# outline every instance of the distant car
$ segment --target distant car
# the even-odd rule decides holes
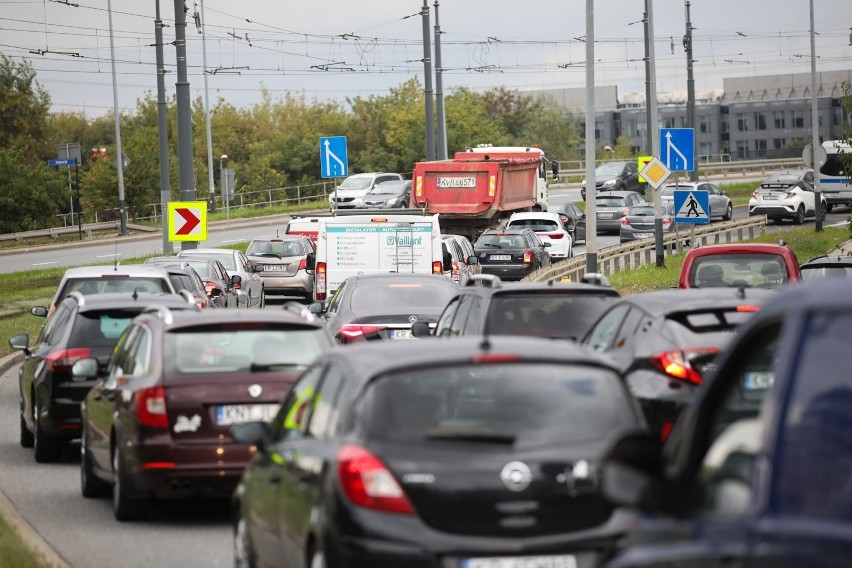
[[[449,276],[455,283],[462,286],[466,284],[470,277],[481,273],[481,267],[479,261],[474,252],[473,246],[466,237],[458,235],[442,235],[442,249],[444,253],[449,254],[450,260],[450,271],[448,275],[445,267],[445,276]]]
[[[392,273],[388,274],[368,274],[351,276],[342,283],[326,306],[320,302],[313,304],[311,309],[316,313],[321,313],[329,331],[336,341],[345,344],[364,341],[389,340],[404,340],[413,338],[411,330],[412,324],[418,321],[434,325],[443,308],[458,288],[452,281],[440,275]]]
[[[151,264],[168,265],[178,263],[187,264],[195,270],[203,281],[205,292],[212,306],[223,308],[238,307],[238,295],[232,284],[230,276],[221,262],[212,258],[185,257],[180,259],[174,256],[147,257],[144,264]]]
[[[800,265],[800,269],[801,279],[805,281],[823,278],[852,278],[852,256],[824,256],[815,257]]]
[[[161,267],[139,264],[111,265],[88,266],[69,268],[63,274],[49,308],[49,313],[53,312],[56,306],[65,296],[74,291],[79,291],[85,295],[115,292],[130,292],[177,293],[165,270]]]
[[[487,230],[481,234],[474,245],[474,249],[482,268],[482,274],[493,274],[504,280],[519,280],[534,271],[542,267],[550,266],[551,260],[548,250],[550,243],[543,243],[533,230],[526,228],[521,229]]]
[[[363,344],[330,350],[299,378],[273,421],[241,424],[232,429],[234,438],[257,450],[233,496],[235,565],[285,565],[289,568],[424,567],[591,567],[606,559],[629,527],[631,515],[611,507],[599,494],[597,464],[611,438],[643,426],[641,415],[609,360],[568,342],[558,350],[547,340],[517,337],[473,337],[398,344]]]
[[[665,445],[647,433],[634,433],[615,439],[607,453],[601,477],[604,493],[612,503],[642,512],[622,543],[624,550],[607,568],[727,566],[754,567],[846,567],[852,557],[852,493],[852,388],[848,352],[852,339],[852,281],[822,280],[791,287],[775,295],[741,327],[715,361],[716,368],[683,415]]]
[[[409,205],[412,181],[408,180],[394,180],[380,183],[374,186],[363,198],[363,207],[379,209],[386,208],[407,208]]]
[[[586,238],[586,217],[585,212],[574,203],[553,204],[547,207],[548,212],[554,212],[559,214],[564,227],[572,235],[572,243],[585,242]]]
[[[184,291],[190,294],[195,302],[199,309],[205,309],[213,306],[208,297],[204,283],[195,269],[188,264],[178,261],[174,264],[167,264],[161,265],[167,272],[174,288],[179,292]]]
[[[595,203],[596,213],[597,233],[613,232],[620,233],[621,223],[622,219],[627,213],[631,207],[647,203],[641,194],[631,191],[604,191],[596,194]]]
[[[260,275],[263,280],[265,296],[269,298],[297,299],[308,304],[313,301],[314,275],[307,270],[307,255],[316,251],[314,243],[309,237],[302,235],[274,236],[253,238],[247,249],[246,254],[256,267],[261,269]]]
[[[359,208],[363,207],[365,198],[370,191],[376,186],[382,183],[393,181],[402,181],[403,179],[401,175],[397,173],[372,172],[351,175],[345,179],[329,196],[329,208],[332,212],[336,209],[346,209]]]
[[[241,251],[227,248],[199,248],[182,250],[176,255],[180,258],[209,258],[220,261],[230,275],[233,287],[238,293],[238,307],[254,307],[263,308],[265,304],[264,282],[259,274],[261,270],[255,267],[251,261]],[[240,277],[235,280],[234,276]]]
[[[113,514],[120,522],[143,517],[152,499],[178,499],[193,496],[229,496],[254,452],[247,446],[233,442],[229,427],[248,420],[267,420],[276,415],[281,400],[303,370],[333,342],[319,320],[287,310],[208,310],[190,314],[160,308],[137,316],[118,339],[106,369],[101,373],[92,359],[77,360],[72,370],[75,380],[97,381],[82,403],[81,452],[81,490],[84,497],[93,497],[112,489]]]
[[[774,173],[767,177],[755,191],[749,201],[748,206],[749,215],[765,215],[775,223],[779,223],[784,219],[790,219],[796,224],[802,224],[808,216],[816,219],[815,194],[813,188],[814,176],[812,170],[786,170]],[[821,220],[825,219],[828,209],[826,198],[822,196]]]
[[[688,250],[683,260],[677,286],[682,289],[692,288],[741,287],[777,288],[800,279],[799,263],[794,252],[788,246],[781,244],[757,243],[733,243],[729,244],[709,245]]]
[[[621,218],[620,241],[622,243],[644,238],[655,237],[655,210],[652,203],[643,203],[629,208],[627,214]],[[661,218],[663,234],[677,231],[678,225],[674,220],[673,203],[663,205]]]
[[[708,193],[708,201],[710,210],[707,215],[712,221],[712,218],[720,218],[725,221],[733,219],[733,205],[729,195],[714,184],[707,182],[679,182],[667,184],[660,189],[660,199],[663,204],[674,203],[674,193],[676,190],[683,191],[688,191],[692,190],[705,191]],[[675,216],[680,216],[676,211]]]
[[[638,161],[634,160],[629,161],[618,161],[606,162],[598,166],[595,171],[596,188],[596,192],[609,191],[632,191],[644,194],[645,185],[639,181]],[[586,201],[586,180],[584,179],[581,185],[581,194],[583,201]]]
[[[760,309],[760,305],[776,293],[768,290],[715,289],[711,290],[663,290],[630,295],[613,302],[586,334],[582,341],[588,347],[613,358],[625,376],[626,383],[642,407],[647,421],[653,432],[664,436],[669,432],[681,410],[690,402],[712,365],[716,354],[726,347],[734,329]]]
[[[416,338],[431,335],[439,337],[474,335],[519,335],[555,339],[580,340],[604,310],[619,297],[619,293],[610,286],[587,283],[515,283],[503,284],[497,276],[483,275],[471,279],[449,302],[444,309],[434,330],[417,322],[411,328]]]
[[[546,212],[514,212],[510,217],[505,228],[528,228],[533,230],[542,242],[548,242],[551,246],[547,249],[552,261],[564,260],[573,257],[573,241],[570,233],[564,226],[561,218],[558,213]]]
[[[26,355],[19,372],[20,420],[20,444],[24,447],[33,447],[36,462],[54,462],[60,459],[63,447],[72,439],[80,436],[80,404],[95,382],[77,380],[72,377],[71,368],[78,359],[93,357],[101,368],[105,367],[119,336],[133,318],[151,306],[167,306],[175,310],[197,311],[196,303],[185,296],[167,293],[106,293],[86,296],[76,290],[65,297],[42,329],[38,338],[31,347],[27,333],[9,338],[10,345]],[[37,316],[46,316],[48,308],[37,306],[30,311]]]

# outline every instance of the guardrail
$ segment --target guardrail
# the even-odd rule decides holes
[[[737,175],[741,176],[751,173],[767,174],[780,169],[791,168],[805,168],[804,164],[800,156],[799,158],[788,158],[741,161],[731,161],[708,163],[699,163],[698,168],[700,175],[721,175],[725,178]],[[568,177],[585,176],[585,168],[562,169],[562,163],[568,163],[572,164],[576,162],[560,162],[560,170],[559,175],[560,181],[565,181]]]
[[[0,242],[7,242],[11,241],[22,242],[29,239],[38,238],[50,238],[57,239],[61,236],[66,235],[76,235],[80,232],[80,228],[76,225],[71,225],[67,226],[29,231],[4,234],[0,234]],[[110,230],[113,229],[118,230],[120,225],[119,221],[109,221],[97,223],[88,223],[82,225],[82,232],[86,238],[91,238],[93,232]],[[149,227],[141,225],[128,224],[128,227],[135,230],[151,232],[160,230],[162,229]]]
[[[750,239],[765,234],[766,216],[756,216],[743,219],[717,223],[695,228],[693,241],[693,231],[687,230],[665,235],[663,240],[665,255],[677,254],[692,246],[728,243]],[[624,270],[628,270],[655,263],[656,259],[655,239],[648,238],[603,248],[598,251],[597,271],[610,276]],[[567,278],[572,282],[579,282],[586,271],[586,254],[578,256],[535,271],[523,278],[521,282],[537,282],[560,281]]]

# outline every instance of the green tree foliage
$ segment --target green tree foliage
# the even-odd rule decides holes
[[[57,225],[55,215],[67,204],[70,197],[64,170],[57,172],[42,162],[29,166],[24,166],[25,162],[24,151],[18,148],[0,148],[0,177],[3,181],[3,186],[0,192],[0,234],[38,229]]]
[[[5,148],[17,147],[22,150],[21,159],[31,166],[49,157],[50,153],[45,134],[47,129],[47,119],[50,106],[50,96],[36,81],[36,73],[27,61],[18,64],[0,53],[0,147]]]

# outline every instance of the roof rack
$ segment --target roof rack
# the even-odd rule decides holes
[[[498,288],[502,287],[502,281],[497,275],[483,274],[476,275],[471,275],[465,285],[466,287],[471,286],[480,286],[492,288]]]
[[[143,309],[142,313],[149,313],[154,315],[163,322],[167,325],[171,325],[173,322],[173,315],[171,310],[167,307],[162,305],[155,305],[150,305]]]

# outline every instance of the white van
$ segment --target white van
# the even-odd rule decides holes
[[[850,185],[850,177],[852,173],[841,160],[841,154],[845,154],[844,158],[848,160],[852,159],[852,147],[847,143],[839,141],[824,141],[822,145],[826,152],[827,156],[826,162],[820,167],[819,174],[820,191],[827,201],[827,211],[830,212],[835,205],[845,206],[852,201],[852,185]]]
[[[443,274],[443,259],[441,234],[437,215],[423,215],[418,209],[405,213],[349,215],[318,217],[310,224],[317,226],[316,251],[313,264],[315,272],[315,297],[317,301],[324,301],[331,296],[344,280],[352,275],[359,274],[399,272],[404,273]]]

